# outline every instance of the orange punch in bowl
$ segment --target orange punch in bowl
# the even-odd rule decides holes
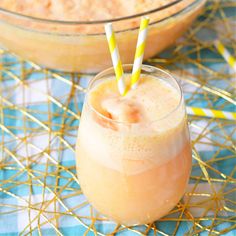
[[[111,61],[103,26],[108,22],[112,22],[116,32],[122,63],[132,63],[134,55],[139,26],[140,16],[147,15],[150,17],[150,25],[144,59],[150,58],[170,45],[174,43],[177,38],[181,36],[199,14],[204,6],[205,0],[184,0],[152,1],[148,0],[144,1],[137,0],[127,4],[127,1],[121,0],[116,0],[111,3],[107,1],[96,0],[92,1],[78,1],[81,5],[75,5],[76,1],[41,1],[33,0],[29,1],[3,0],[0,3],[0,45],[15,53],[25,59],[49,68],[72,72],[95,73],[111,66]]]

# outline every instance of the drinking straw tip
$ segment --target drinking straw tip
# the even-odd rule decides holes
[[[108,29],[112,29],[112,23],[106,23],[105,25],[105,29],[108,30]]]
[[[149,20],[150,20],[149,16],[143,16],[144,19]]]

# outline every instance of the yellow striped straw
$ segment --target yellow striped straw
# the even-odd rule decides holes
[[[236,60],[224,46],[219,40],[215,40],[217,41],[214,41],[214,45],[218,51],[226,61],[233,69],[236,73]]]
[[[140,25],[138,38],[135,55],[133,67],[132,71],[131,82],[131,88],[134,89],[136,88],[138,83],[141,71],[141,69],[144,53],[147,35],[149,20],[150,20],[149,17],[145,16],[143,17],[142,17]]]
[[[114,32],[112,25],[112,23],[109,23],[105,25],[105,30],[111,56],[113,65],[114,68],[119,91],[122,96],[125,95],[126,91],[125,80],[124,82],[123,73],[123,69],[119,54],[118,48]]]
[[[207,117],[217,118],[224,119],[232,120],[236,120],[236,112],[230,112],[218,110],[210,109],[195,107],[187,106],[186,111],[187,109],[187,114],[190,115],[200,116]]]

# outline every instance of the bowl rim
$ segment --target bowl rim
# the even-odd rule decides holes
[[[175,1],[168,3],[163,6],[149,10],[149,11],[142,12],[137,14],[125,16],[123,17],[113,18],[104,20],[84,21],[71,21],[55,20],[42,18],[31,16],[16,12],[5,9],[0,7],[0,14],[2,11],[2,13],[18,17],[43,23],[49,24],[53,24],[72,25],[85,25],[104,24],[110,22],[118,22],[123,20],[127,20],[143,16],[167,9],[169,7],[170,7],[187,0],[175,0]],[[193,1],[190,5],[194,4],[194,3],[199,1],[199,0],[193,0]],[[204,1],[205,0],[201,0],[200,1]]]

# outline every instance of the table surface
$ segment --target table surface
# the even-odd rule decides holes
[[[74,151],[80,115],[84,97],[84,92],[91,75],[66,74],[47,70],[32,63],[21,60],[3,49],[0,52],[0,145],[0,235],[23,235],[27,234],[40,235],[103,235],[107,234],[120,235],[236,235],[236,160],[235,145],[236,127],[233,121],[227,120],[211,119],[193,116],[189,117],[193,151],[193,166],[189,184],[185,195],[175,208],[166,216],[159,221],[147,225],[128,227],[109,221],[94,211],[82,193],[76,177],[75,166],[75,155]],[[182,84],[187,105],[231,111],[235,111],[236,104],[235,97],[235,84],[236,74],[224,60],[214,47],[212,42],[203,40],[212,30],[217,32],[218,37],[232,54],[236,54],[235,34],[236,30],[235,13],[236,8],[235,1],[219,1],[213,0],[208,2],[204,12],[180,40],[176,41],[176,45],[145,63],[166,68],[178,78]]]

